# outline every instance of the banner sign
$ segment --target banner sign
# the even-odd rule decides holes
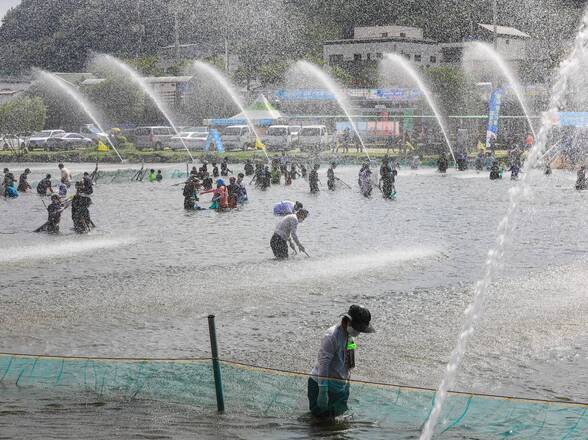
[[[486,138],[486,146],[488,147],[492,140],[496,140],[498,131],[498,127],[500,115],[500,110],[503,94],[503,90],[500,88],[496,88],[492,93],[489,103],[489,110],[487,131]]]
[[[552,125],[557,126],[588,127],[588,112],[553,112],[548,114],[552,124]]]
[[[390,102],[413,101],[421,99],[422,95],[420,89],[396,88],[379,88],[377,89],[345,89],[344,93],[348,98],[363,99],[370,101],[383,101]],[[275,96],[279,100],[284,102],[293,101],[332,101],[336,100],[335,95],[326,90],[302,89],[281,89],[276,91]]]

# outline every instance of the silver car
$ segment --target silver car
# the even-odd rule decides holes
[[[187,148],[190,150],[202,150],[208,138],[208,132],[184,132],[179,134],[172,137],[169,145],[172,150],[181,150]]]
[[[38,132],[33,132],[29,139],[27,146],[30,148],[45,148],[48,140],[49,139],[57,135],[63,134],[66,132],[63,130],[45,130]]]
[[[168,126],[147,126],[145,127],[139,127],[134,130],[135,144],[137,149],[143,149],[148,148],[150,149],[161,150],[165,147],[170,145],[171,138],[175,134],[172,128]]]

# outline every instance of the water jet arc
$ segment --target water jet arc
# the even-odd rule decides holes
[[[180,135],[174,123],[169,111],[164,104],[160,101],[151,88],[139,74],[137,71],[118,59],[110,55],[102,54],[96,57],[96,61],[102,59],[107,64],[113,66],[118,70],[128,76],[134,83],[140,87],[145,94],[147,94],[173,129],[176,135]],[[194,159],[190,151],[181,137],[180,140],[193,163]]]
[[[355,123],[352,118],[348,109],[349,105],[346,98],[343,93],[332,78],[316,65],[307,61],[301,60],[296,63],[296,67],[310,76],[312,76],[318,80],[334,97],[347,118],[360,142],[363,151],[367,157],[368,161],[371,161],[371,159]]]
[[[96,127],[103,133],[105,133],[97,119],[94,115],[94,111],[91,106],[81,94],[70,85],[62,79],[55,75],[43,70],[36,70],[35,72],[41,79],[51,83],[57,87],[81,108],[91,120]],[[124,161],[120,154],[108,136],[107,141],[122,162]]]
[[[200,72],[211,78],[221,86],[229,96],[233,102],[241,111],[249,127],[253,132],[256,138],[256,144],[255,148],[257,148],[257,142],[261,140],[257,131],[238,95],[228,79],[217,69],[209,64],[198,60],[193,63],[195,69]],[[263,151],[269,163],[270,159],[264,146]]]
[[[457,164],[453,149],[450,142],[449,137],[439,111],[434,101],[431,93],[422,80],[419,75],[410,63],[401,55],[390,53],[385,54],[385,58],[397,66],[408,75],[421,91],[424,95],[427,102],[434,114],[441,130],[447,146],[453,159],[455,164]]]

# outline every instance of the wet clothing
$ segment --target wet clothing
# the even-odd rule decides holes
[[[24,173],[20,175],[19,180],[18,191],[21,192],[27,192],[31,187],[28,181],[28,174]]]
[[[301,165],[301,176],[302,178],[306,178],[307,176],[307,170],[305,166],[303,165]]]
[[[83,187],[82,192],[88,195],[94,194],[93,193],[93,181],[92,177],[88,176],[84,176],[82,181],[83,185]]]
[[[361,172],[359,180],[360,190],[364,197],[370,197],[373,189],[373,186],[371,180],[371,172],[368,167]]]
[[[577,173],[577,179],[575,187],[578,190],[583,190],[588,189],[588,183],[586,179],[586,175],[584,170],[579,170]]]
[[[484,167],[484,159],[483,155],[478,155],[475,160],[475,169],[478,171],[482,171]]]
[[[309,404],[309,409],[314,416],[323,418],[328,417],[332,418],[344,414],[348,409],[348,402],[350,391],[350,386],[349,382],[333,381],[327,381],[328,393],[328,405],[325,411],[317,406],[317,401],[319,396],[320,388],[318,384],[313,378],[309,378],[307,385],[308,386],[307,393]]]
[[[516,165],[513,165],[509,168],[509,172],[511,172],[511,180],[516,180],[518,177],[520,171],[520,167]]]
[[[60,183],[58,187],[58,194],[61,198],[65,198],[67,195],[67,188],[66,184],[62,183]]]
[[[281,259],[288,258],[288,243],[292,240],[300,247],[302,247],[298,239],[296,231],[299,222],[296,214],[289,214],[279,221],[276,227],[273,235],[270,241],[270,246],[276,258]]]
[[[380,173],[382,180],[382,189],[383,197],[387,199],[393,198],[394,186],[394,176],[391,169],[387,164],[383,164],[380,169]]]
[[[446,157],[440,157],[438,161],[438,169],[441,173],[445,173],[447,171],[448,167],[448,161]]]
[[[8,198],[15,198],[19,197],[18,191],[17,190],[14,185],[14,183],[11,183],[11,185],[6,187],[5,190],[5,196]]]
[[[318,174],[317,170],[313,169],[310,173],[309,176],[309,180],[310,192],[313,193],[319,192],[319,181]]]
[[[287,241],[282,238],[281,236],[276,233],[274,233],[270,241],[270,246],[274,254],[277,259],[287,259],[289,255],[288,254],[288,246]]]
[[[295,203],[287,200],[284,200],[274,205],[273,211],[274,215],[279,216],[285,216],[294,213],[294,209]]]
[[[335,177],[334,170],[332,167],[327,170],[327,186],[329,190],[334,191],[335,189]]]
[[[148,175],[148,181],[153,183],[154,182],[155,182],[157,178],[155,172],[151,173],[151,171]]]
[[[47,207],[48,215],[48,221],[34,232],[47,232],[52,234],[59,233],[59,225],[61,218],[61,213],[63,212],[64,206],[59,202],[54,201]]]
[[[51,179],[47,178],[43,178],[38,184],[36,189],[38,194],[43,195],[47,195],[48,191],[52,192],[51,181]]]
[[[348,344],[352,344],[353,340],[347,333],[341,324],[330,327],[323,337],[316,364],[312,370],[308,383],[308,390],[309,408],[315,416],[339,416],[347,410],[347,402],[349,395],[349,381],[351,369],[355,367],[355,353],[353,349],[348,350]],[[317,406],[317,401],[320,387],[327,387],[329,398],[326,412],[321,411]]]
[[[218,165],[214,165],[213,168],[212,173],[213,171],[213,176],[214,178],[218,178],[219,176],[219,170],[217,166]]]
[[[247,161],[244,167],[245,174],[246,176],[250,176],[254,174],[254,168],[252,163],[248,161]]]
[[[232,209],[237,207],[239,191],[240,191],[240,186],[236,183],[232,183],[227,186],[228,195],[228,206]]]
[[[280,169],[276,167],[276,168],[273,169],[271,173],[271,184],[280,184],[281,178],[281,173]]]
[[[156,176],[156,180],[157,182],[161,182],[163,179],[163,175],[160,173],[159,172]]]
[[[228,176],[229,172],[231,172],[231,170],[229,170],[228,165],[226,162],[222,162],[221,165],[221,176]]]
[[[239,191],[237,199],[237,204],[242,204],[248,201],[248,196],[247,191],[245,185],[241,182],[237,181],[237,185],[239,186]]]
[[[496,180],[501,178],[500,171],[500,169],[498,165],[494,165],[491,167],[490,174],[490,180]]]
[[[185,185],[183,190],[184,202],[184,209],[188,210],[199,209],[196,202],[199,200],[198,195],[198,186],[192,181],[188,181]]]
[[[71,205],[72,213],[72,218],[74,226],[74,231],[77,233],[87,233],[95,226],[90,217],[89,207],[92,203],[91,198],[81,192],[73,196]]]

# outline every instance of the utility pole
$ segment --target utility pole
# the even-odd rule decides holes
[[[174,16],[174,25],[175,43],[174,41],[175,59],[176,65],[179,65],[180,61],[180,53],[179,30],[179,19],[178,15],[179,11],[179,7],[178,0],[174,0],[172,4]]]
[[[229,26],[229,10],[230,0],[226,0],[225,5],[225,26],[224,45],[225,71],[227,75],[229,72],[229,44],[228,40]]]
[[[497,28],[497,22],[498,8],[497,1],[499,0],[493,0],[493,21],[494,45],[494,49],[497,50],[498,39]]]

